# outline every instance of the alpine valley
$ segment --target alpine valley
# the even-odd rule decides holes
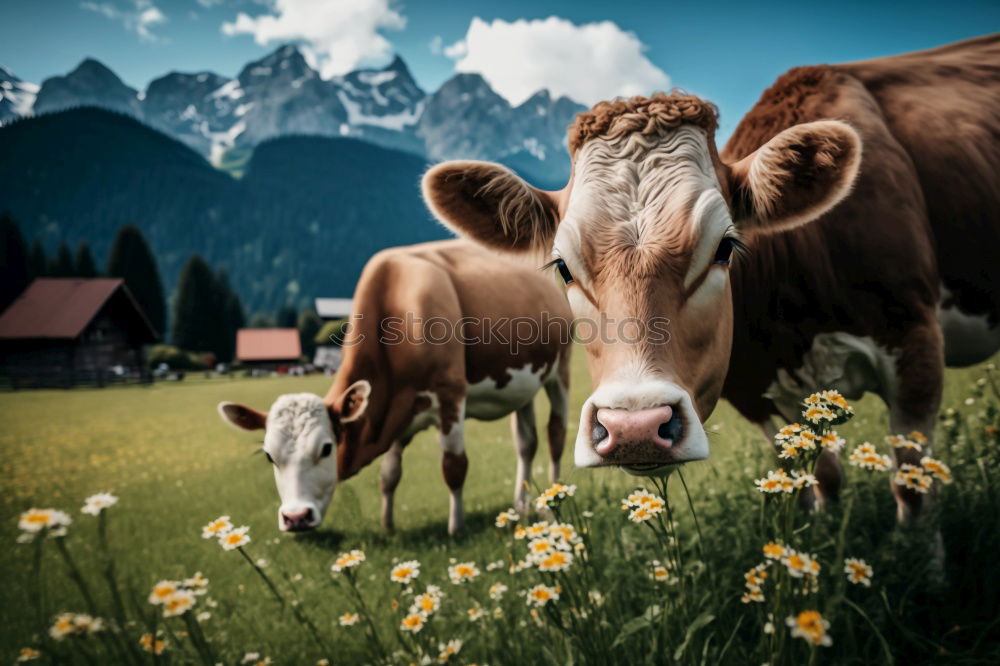
[[[561,188],[570,168],[565,146],[566,127],[583,107],[565,97],[554,99],[543,89],[514,108],[477,74],[457,74],[430,95],[420,88],[399,56],[383,68],[358,70],[330,79],[321,78],[295,46],[288,45],[247,66],[233,79],[211,72],[169,73],[152,81],[143,92],[131,88],[104,64],[88,57],[69,73],[32,85],[0,65],[0,209],[12,213],[29,241],[39,236],[50,250],[60,242],[89,241],[99,260],[105,256],[116,227],[130,222],[140,226],[156,254],[165,285],[172,288],[183,262],[196,251],[227,272],[249,312],[308,306],[315,296],[349,296],[366,260],[381,248],[445,237],[448,233],[431,219],[419,197],[419,177],[430,162],[457,158],[495,160],[509,165],[541,188]]]

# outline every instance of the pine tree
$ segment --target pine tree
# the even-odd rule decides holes
[[[56,255],[52,260],[49,267],[48,274],[53,277],[64,278],[73,277],[75,272],[73,258],[68,246],[65,242],[59,244]]]
[[[290,306],[285,306],[280,309],[276,318],[278,328],[297,328],[297,314],[294,308]]]
[[[230,334],[230,341],[231,346],[230,359],[235,358],[235,352],[237,332],[245,326],[245,319],[243,307],[240,298],[235,292],[231,292],[228,296],[224,311],[226,324],[225,328]]]
[[[174,304],[172,342],[179,348],[190,351],[218,353],[218,346],[219,311],[217,306],[216,279],[206,261],[196,253],[185,264],[180,274]]]
[[[118,277],[123,279],[126,285],[144,312],[156,331],[162,333],[165,327],[166,311],[163,288],[155,258],[139,229],[133,225],[126,225],[118,229],[109,255],[106,273],[109,277]]]
[[[315,311],[311,309],[307,309],[300,314],[298,320],[298,328],[302,352],[311,362],[314,355],[316,346],[315,339],[323,324],[322,320]]]
[[[44,245],[40,237],[36,237],[33,241],[29,252],[28,265],[29,276],[31,279],[48,276],[48,267]]]
[[[215,352],[219,361],[228,362],[233,360],[235,353],[237,330],[243,326],[243,311],[239,298],[232,289],[230,283],[227,272],[223,269],[218,271],[215,282],[215,292],[216,308],[218,315],[218,335]]]
[[[74,275],[81,278],[93,278],[97,277],[97,269],[87,241],[81,241],[76,249],[74,260]]]
[[[0,313],[22,293],[30,281],[28,261],[28,250],[23,236],[17,224],[7,212],[0,219]]]

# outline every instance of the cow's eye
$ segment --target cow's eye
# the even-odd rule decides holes
[[[737,245],[736,239],[727,236],[721,240],[714,257],[713,263],[720,265],[729,265],[731,262],[732,255]]]
[[[332,452],[332,447],[333,449],[332,443],[329,442],[324,444],[322,448],[320,457],[324,458],[330,456]]]
[[[557,259],[553,262],[565,284],[570,285],[574,280],[572,274],[562,259]]]
[[[271,455],[266,451],[265,450],[265,455],[269,463],[273,465],[274,461]]]

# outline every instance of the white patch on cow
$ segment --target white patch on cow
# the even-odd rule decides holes
[[[948,366],[966,366],[981,362],[993,355],[1000,347],[1000,326],[990,326],[988,318],[984,315],[971,315],[964,313],[956,307],[942,308],[939,303],[937,315],[944,337],[945,361]],[[950,293],[942,284],[941,291],[941,302],[950,300]]]
[[[791,372],[779,368],[778,375],[763,395],[774,402],[782,417],[789,421],[800,419],[801,401],[808,395],[816,391],[833,388],[839,391],[846,397],[853,400],[860,399],[867,390],[879,394],[887,404],[892,404],[898,384],[896,366],[900,352],[880,346],[871,337],[859,337],[843,332],[821,333],[815,337],[811,348],[803,357],[801,367]]]
[[[328,411],[320,396],[307,393],[281,395],[271,407],[268,416],[263,448],[274,461],[273,469],[281,504],[279,511],[279,528],[287,529],[280,515],[295,515],[307,509],[313,512],[312,526],[318,525],[322,520],[333,494],[337,478],[336,455],[320,456],[325,443],[333,444],[333,432]]]
[[[530,363],[520,368],[510,368],[505,371],[510,375],[510,380],[498,389],[496,381],[489,377],[475,384],[470,384],[467,389],[466,412],[468,416],[480,420],[493,420],[505,416],[527,404],[557,369],[554,363],[547,374],[545,366],[533,372]]]

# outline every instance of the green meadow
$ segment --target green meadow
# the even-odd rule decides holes
[[[669,479],[668,498],[675,519],[681,584],[667,585],[649,579],[649,561],[670,559],[653,531],[627,521],[620,498],[649,482],[615,470],[577,471],[571,462],[575,417],[590,388],[582,351],[576,350],[571,417],[562,481],[578,488],[558,511],[576,518],[590,554],[563,574],[563,597],[533,614],[521,593],[546,578],[537,571],[508,572],[525,547],[493,522],[512,502],[515,461],[507,420],[468,423],[466,444],[470,467],[465,489],[467,530],[453,539],[446,532],[448,497],[441,475],[436,431],[421,433],[404,453],[402,481],[396,495],[396,533],[380,530],[376,463],[338,487],[322,528],[312,534],[288,535],[277,530],[278,501],[270,467],[259,449],[260,434],[238,432],[221,423],[214,406],[225,399],[266,409],[281,392],[326,392],[330,378],[201,379],[142,387],[0,393],[0,539],[7,545],[0,549],[0,663],[14,663],[25,646],[41,650],[41,663],[240,663],[248,652],[280,664],[351,663],[440,661],[437,647],[451,639],[463,641],[452,663],[788,663],[1000,663],[1000,606],[996,554],[1000,549],[998,401],[985,366],[949,371],[944,406],[957,410],[943,417],[934,454],[950,465],[956,482],[941,488],[934,510],[917,525],[897,528],[888,476],[846,466],[846,453],[866,440],[883,447],[888,418],[883,404],[871,395],[856,404],[856,417],[836,429],[847,442],[844,455],[847,484],[841,502],[820,513],[794,512],[792,533],[824,564],[817,593],[785,606],[812,604],[831,622],[829,648],[786,638],[777,656],[766,623],[786,637],[785,617],[767,617],[768,604],[741,604],[745,572],[760,561],[773,507],[754,489],[753,480],[778,466],[771,446],[727,404],[721,403],[708,423],[712,459],[683,469],[693,508],[676,473]],[[97,614],[111,622],[113,607],[97,533],[98,519],[80,512],[85,497],[107,490],[121,499],[104,513],[127,622],[104,635],[52,641],[46,632],[58,612],[89,612],[78,582],[72,579],[55,539],[44,539],[35,580],[35,543],[17,543],[19,514],[32,507],[64,509],[73,519],[63,543],[92,597]],[[191,625],[179,617],[163,620],[145,598],[158,580],[187,578],[199,571],[211,582],[191,613],[210,613],[197,622],[212,657],[192,641]],[[434,583],[444,590],[440,608],[415,635],[398,630],[413,593],[388,578],[395,562],[417,559],[422,567],[414,592]],[[201,527],[221,514],[250,529],[246,553],[270,579],[286,602],[281,605],[243,556],[201,536]],[[358,625],[340,626],[339,615],[362,610],[344,578],[329,571],[339,552],[362,549],[367,559],[352,571],[368,614]],[[871,588],[843,585],[843,556],[863,557],[875,570]],[[160,631],[169,644],[161,656],[111,645],[109,633],[131,646],[148,630]],[[533,474],[541,489],[547,485],[546,402],[537,399],[542,434]],[[481,574],[461,587],[449,582],[448,566],[470,560]],[[496,581],[509,586],[503,600],[492,600],[485,591]],[[938,526],[943,544],[943,560],[934,553]],[[478,606],[485,616],[471,621],[467,611]],[[598,593],[571,597],[574,589]]]

